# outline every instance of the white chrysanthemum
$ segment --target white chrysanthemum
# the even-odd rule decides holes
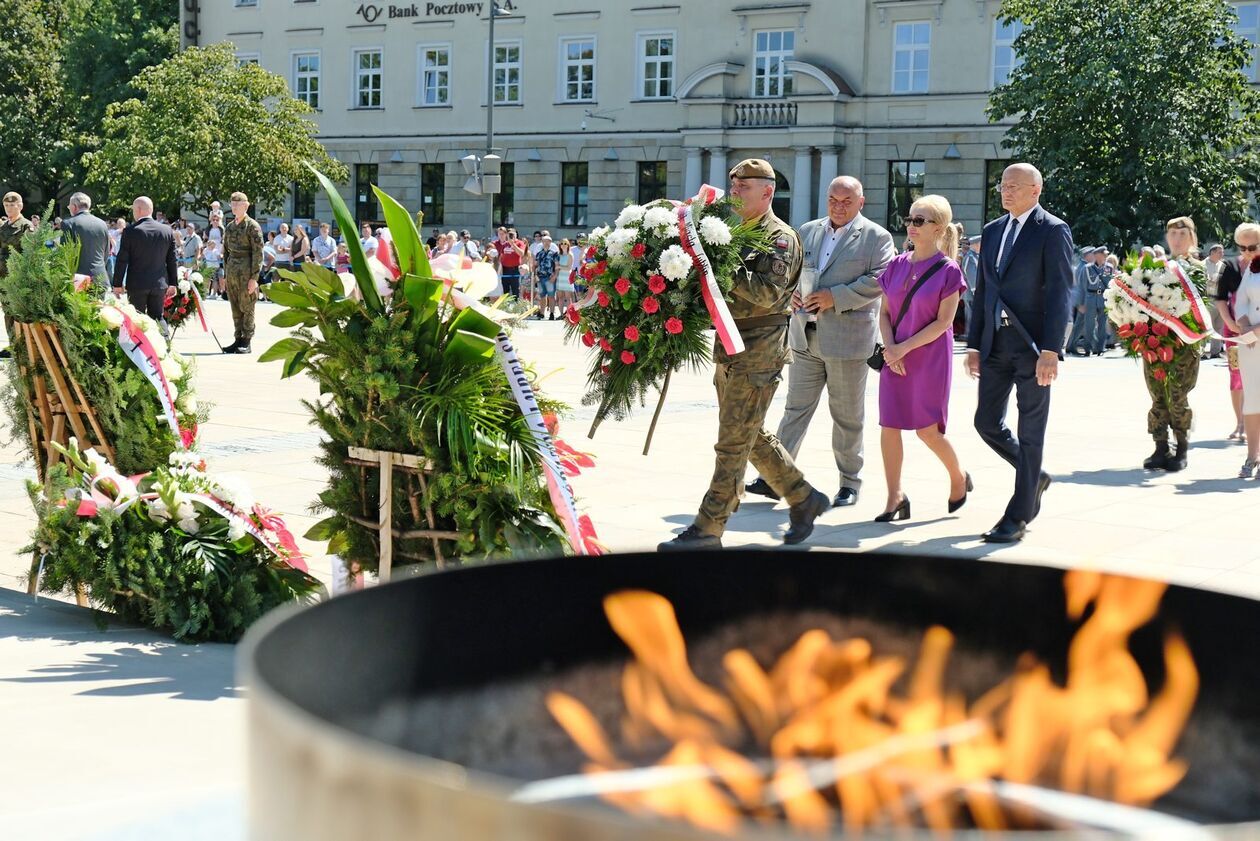
[[[187,294],[190,290],[192,286],[191,282],[188,280],[180,280],[177,285],[179,292],[182,293]]]
[[[204,276],[199,272],[193,272],[189,275],[189,279],[193,282],[197,284],[201,284],[204,280]]]
[[[229,524],[228,537],[229,541],[235,541],[240,539],[247,534],[244,521],[239,518],[232,518]]]
[[[671,230],[676,231],[677,219],[675,213],[667,208],[655,207],[646,211],[643,220],[643,226],[652,229],[655,234],[662,235]]]
[[[599,226],[590,232],[587,240],[594,242],[601,242],[610,233],[611,229],[609,226]]]
[[[626,256],[629,252],[633,244],[638,239],[638,230],[633,228],[618,228],[606,237],[605,241],[607,252],[611,258],[620,258]]]
[[[643,218],[646,211],[644,206],[632,204],[625,207],[617,217],[614,224],[618,228],[623,228],[632,224],[640,222]]]
[[[660,274],[672,281],[680,281],[686,278],[692,268],[692,259],[680,245],[671,245],[663,251],[660,257],[658,270]]]
[[[184,372],[184,366],[170,356],[160,359],[160,365],[163,373],[166,377],[168,381],[173,382],[183,376]]]
[[[254,502],[251,489],[246,481],[242,478],[233,474],[222,474],[215,477],[212,491],[215,496],[232,507],[242,511],[252,510]]]
[[[1150,292],[1150,286],[1146,283],[1138,278],[1134,278],[1129,285],[1131,290],[1139,297],[1146,297]]]
[[[729,244],[732,239],[732,233],[730,227],[722,220],[714,216],[704,217],[700,222],[699,227],[701,238],[707,243],[712,245],[721,246]]]
[[[1166,308],[1171,314],[1179,318],[1183,317],[1191,312],[1190,302],[1184,296],[1179,299],[1171,303]]]
[[[122,314],[116,309],[112,307],[105,307],[101,309],[99,314],[100,320],[110,328],[115,330],[120,329],[123,322]]]

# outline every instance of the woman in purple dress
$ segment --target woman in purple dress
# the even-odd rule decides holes
[[[961,508],[972,488],[971,477],[962,470],[956,453],[945,436],[953,363],[952,327],[962,291],[966,288],[963,272],[951,256],[958,253],[958,230],[952,226],[952,209],[944,196],[926,195],[915,201],[906,220],[913,249],[893,259],[879,279],[883,294],[880,325],[886,363],[881,373],[879,396],[882,453],[888,492],[886,510],[874,520],[881,523],[910,518],[910,501],[901,488],[903,457],[902,430],[913,430],[947,469],[952,486],[947,509],[952,513]]]

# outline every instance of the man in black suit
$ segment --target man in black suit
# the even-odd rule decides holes
[[[123,230],[114,272],[114,292],[121,297],[125,288],[131,304],[138,310],[163,325],[163,307],[167,285],[177,285],[177,263],[172,228],[153,219],[153,202],[148,197],[142,196],[134,200],[132,207],[134,221]]]
[[[1071,306],[1074,249],[1070,226],[1041,208],[1039,200],[1043,184],[1041,173],[1030,164],[1016,163],[1005,169],[999,189],[1007,214],[985,226],[965,366],[970,376],[980,378],[975,426],[985,442],[1016,469],[1015,491],[1000,522],[982,537],[989,543],[1012,543],[1023,539],[1027,525],[1039,512],[1042,495],[1052,480],[1041,468],[1044,438],[1050,406],[1050,388],[1057,377]],[[1011,390],[1015,390],[1019,415],[1018,440],[1004,422]]]
[[[109,250],[108,228],[105,222],[90,213],[92,199],[84,192],[76,192],[69,197],[68,206],[71,216],[63,221],[63,242],[78,241],[80,245],[80,253],[76,273],[90,276],[99,294],[103,295],[108,288],[108,280],[105,261]]]

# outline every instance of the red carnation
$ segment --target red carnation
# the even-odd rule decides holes
[[[1152,350],[1160,346],[1160,340],[1158,336],[1151,335],[1146,338],[1146,343],[1148,347]]]
[[[611,300],[606,291],[600,290],[597,294],[597,302],[600,307],[608,307]]]
[[[593,264],[589,263],[585,263],[578,272],[584,279],[588,280],[592,279],[594,272]]]
[[[565,317],[568,322],[573,325],[577,325],[580,321],[580,315],[577,309],[572,305],[566,310]]]
[[[1149,326],[1147,322],[1140,322],[1136,324],[1135,323],[1133,331],[1134,335],[1140,338],[1146,336],[1149,331]]]
[[[602,275],[606,273],[608,266],[607,260],[600,260],[595,266],[595,274]]]
[[[636,243],[631,250],[631,257],[637,260],[642,259],[646,252],[646,246],[642,243]]]
[[[1158,381],[1164,381],[1167,377],[1167,372],[1161,368],[1157,368],[1152,372],[1152,376]]]
[[[621,352],[620,359],[622,363],[628,365],[633,364],[636,360],[635,354],[627,350]]]
[[[1165,345],[1158,349],[1159,360],[1165,363],[1172,363],[1174,356],[1174,351],[1172,347]]]
[[[664,277],[658,274],[654,274],[649,277],[648,284],[649,291],[654,294],[659,294],[666,290],[666,282]]]
[[[616,281],[614,285],[615,290],[621,295],[624,296],[630,291],[631,283],[629,279],[623,276]]]
[[[639,329],[633,325],[626,327],[623,335],[628,342],[637,342],[640,337]]]
[[[654,314],[659,311],[660,307],[659,301],[655,297],[649,296],[642,301],[642,308],[645,313]]]
[[[595,337],[592,331],[589,330],[582,334],[581,341],[587,347],[593,347],[596,343]]]
[[[1152,326],[1151,331],[1153,333],[1157,336],[1163,336],[1169,334],[1169,327],[1162,323],[1157,323]]]
[[[612,353],[612,347],[610,343],[607,338],[600,337],[599,341],[599,345],[601,349],[605,352]]]
[[[676,335],[682,332],[684,328],[683,322],[676,317],[670,317],[665,323],[665,329],[667,333]]]

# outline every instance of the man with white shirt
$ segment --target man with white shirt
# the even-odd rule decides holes
[[[329,223],[321,223],[319,227],[319,235],[312,240],[312,256],[318,265],[331,270],[335,270],[336,242],[330,235],[331,228]]]
[[[799,231],[804,256],[799,288],[793,295],[793,309],[787,338],[794,358],[788,368],[788,390],[785,410],[776,435],[794,460],[825,387],[833,423],[832,444],[839,475],[839,490],[831,503],[835,506],[849,506],[857,503],[863,457],[864,399],[868,368],[866,363],[876,344],[881,291],[877,278],[896,254],[891,233],[860,214],[865,202],[863,187],[858,179],[842,175],[831,182],[828,191],[828,216],[806,223]],[[778,495],[760,476],[744,490],[777,499]]]
[[[279,231],[272,244],[276,253],[276,267],[280,269],[293,270],[292,255],[293,237],[289,232],[289,225],[282,222],[279,227]]]
[[[480,259],[480,254],[476,244],[471,238],[469,230],[465,229],[460,232],[459,238],[451,249],[449,253],[465,256],[475,261]]]

